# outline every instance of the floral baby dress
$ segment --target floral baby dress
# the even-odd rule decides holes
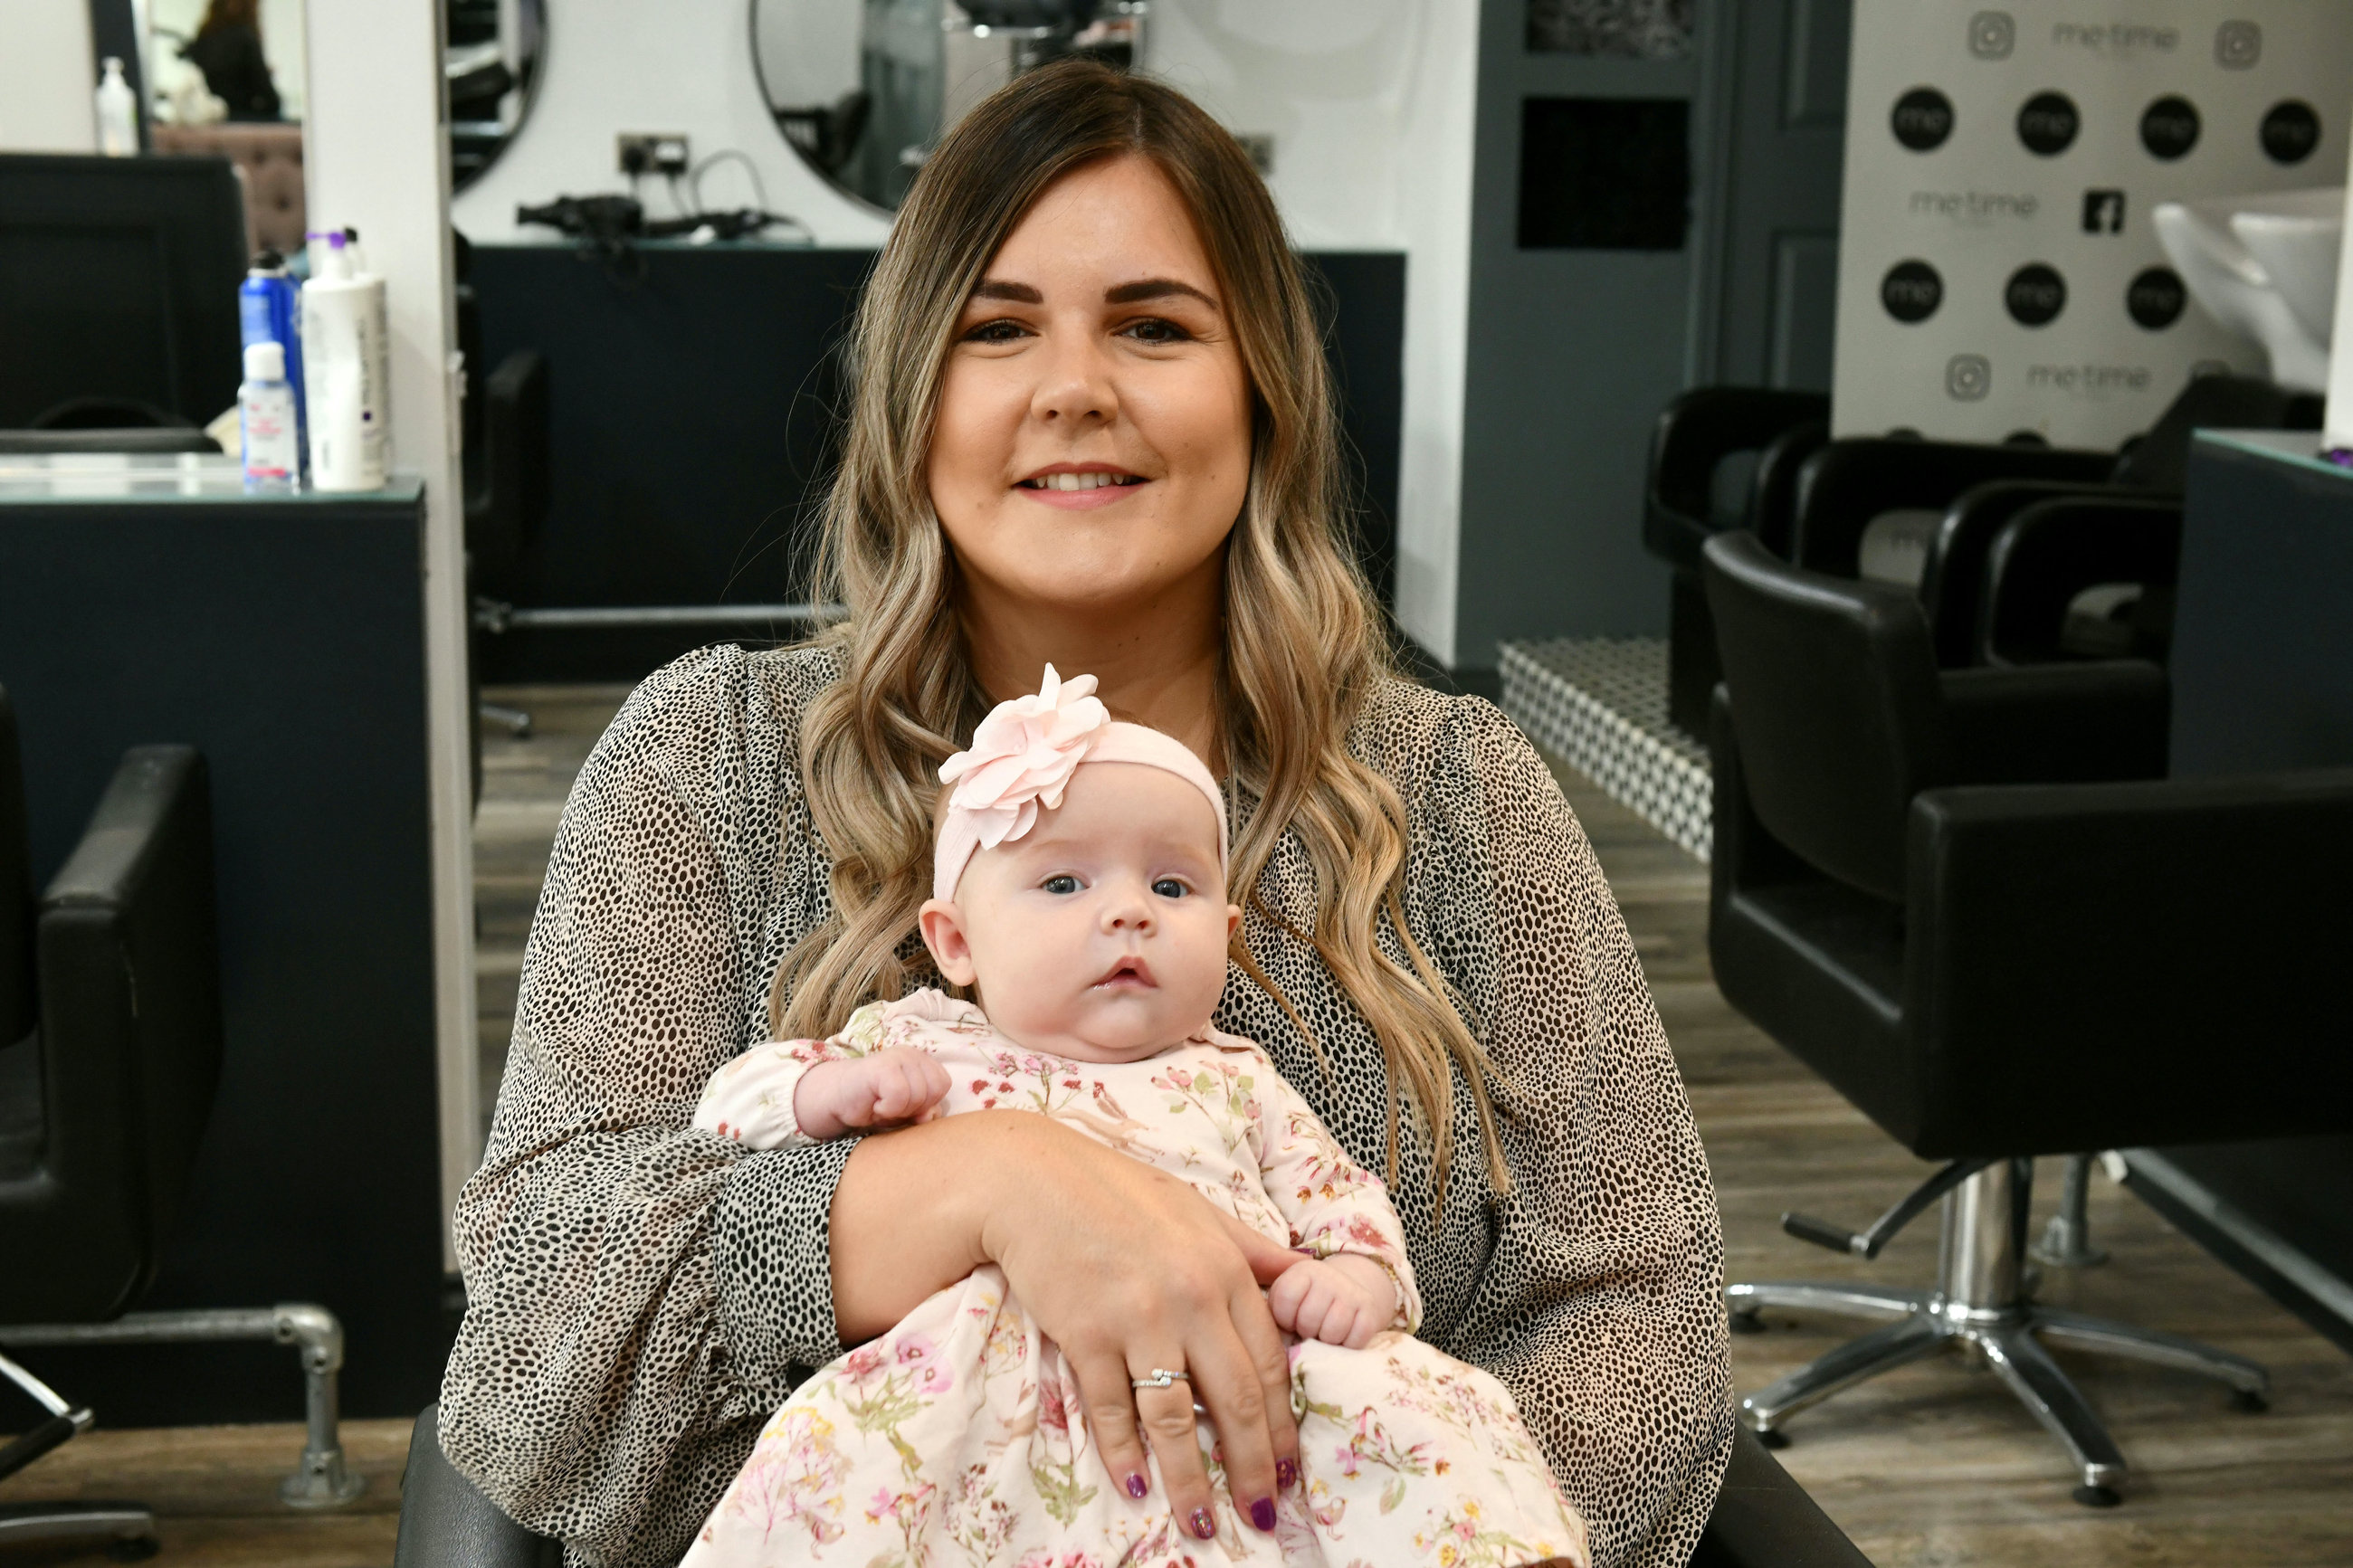
[[[1213,1030],[1150,1058],[1125,1064],[1086,1063],[1024,1050],[994,1031],[977,1007],[928,991],[861,1009],[839,1037],[755,1047],[713,1075],[695,1123],[761,1149],[800,1138],[790,1110],[798,1075],[818,1062],[901,1046],[932,1052],[953,1079],[943,1112],[1015,1108],[1049,1115],[1180,1179],[1272,1240],[1316,1257],[1353,1251],[1381,1263],[1398,1285],[1398,1319],[1362,1350],[1304,1341],[1290,1347],[1293,1407],[1300,1422],[1300,1484],[1277,1495],[1278,1530],[1268,1536],[1239,1520],[1206,1418],[1198,1429],[1216,1500],[1217,1535],[1202,1542],[1179,1527],[1156,1476],[1145,1500],[1128,1499],[1092,1453],[1076,1379],[992,1266],[934,1295],[890,1331],[818,1371],[776,1414],[687,1555],[681,1568],[755,1568],[801,1563],[858,1568],[1221,1568],[1228,1563],[1499,1568],[1587,1560],[1586,1533],[1499,1382],[1411,1337],[1420,1315],[1398,1219],[1378,1180],[1354,1163],[1256,1045]]]

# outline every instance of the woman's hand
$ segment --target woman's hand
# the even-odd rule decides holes
[[[1058,1344],[1078,1379],[1094,1443],[1113,1485],[1136,1499],[1149,1491],[1144,1446],[1148,1442],[1179,1526],[1204,1540],[1214,1534],[1214,1505],[1194,1422],[1197,1399],[1216,1428],[1228,1484],[1240,1515],[1261,1531],[1273,1529],[1275,1491],[1297,1478],[1286,1349],[1261,1289],[1300,1259],[1223,1214],[1182,1183],[1044,1118],[1023,1112],[975,1112],[866,1140],[849,1160],[833,1202],[832,1234],[837,1319],[846,1343],[881,1332],[927,1296],[988,1261],[1000,1266],[1014,1294]],[[1131,1387],[1158,1368],[1186,1374],[1166,1390]]]

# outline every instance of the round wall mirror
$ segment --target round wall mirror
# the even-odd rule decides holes
[[[543,67],[545,26],[543,0],[445,0],[445,55],[453,189],[464,189],[491,166],[527,118]]]
[[[1061,57],[1082,53],[1126,69],[1142,63],[1146,0],[751,0],[751,28],[754,60],[768,107],[786,138],[812,169],[840,191],[884,211],[895,210],[940,135],[974,104],[1022,70]]]

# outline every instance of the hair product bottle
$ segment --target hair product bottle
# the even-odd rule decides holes
[[[277,342],[283,351],[285,379],[293,391],[300,452],[307,464],[308,443],[307,402],[300,326],[300,301],[297,289],[277,250],[266,247],[257,254],[239,289],[241,343],[248,348],[259,342]]]
[[[103,75],[94,95],[100,152],[107,156],[132,156],[139,153],[135,98],[123,74],[122,59],[109,56],[103,61]]]
[[[380,489],[386,482],[388,453],[388,338],[385,288],[383,278],[355,272],[348,230],[311,236],[311,277],[301,288],[301,323],[311,478],[313,488],[330,492]]]
[[[276,342],[266,341],[248,344],[243,352],[245,381],[238,391],[243,471],[248,487],[289,488],[300,478],[301,456],[294,394],[286,378],[283,347]]]

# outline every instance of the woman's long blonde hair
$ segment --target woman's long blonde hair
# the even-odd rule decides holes
[[[967,296],[1001,245],[1047,184],[1085,163],[1124,153],[1150,157],[1196,216],[1254,394],[1253,454],[1248,500],[1226,543],[1220,717],[1231,779],[1258,798],[1233,847],[1232,882],[1254,913],[1316,951],[1380,1041],[1388,1070],[1388,1175],[1397,1177],[1401,1080],[1415,1121],[1431,1138],[1439,1204],[1451,1150],[1452,1067],[1459,1063],[1474,1096],[1492,1183],[1509,1186],[1487,1092],[1488,1060],[1404,919],[1405,808],[1386,777],[1352,753],[1347,740],[1370,690],[1394,668],[1385,624],[1345,542],[1339,449],[1322,336],[1306,280],[1266,188],[1236,140],[1171,88],[1084,61],[1066,61],[1030,72],[976,107],[941,142],[912,188],[860,305],[850,343],[853,391],[843,457],[826,507],[815,596],[845,604],[849,616],[818,639],[839,653],[845,675],[807,707],[801,743],[807,802],[831,858],[831,916],[786,955],[772,984],[770,1018],[780,1037],[824,1037],[864,1002],[902,994],[929,883],[937,766],[966,741],[990,701],[971,675],[953,598],[955,563],[927,492],[926,466],[944,366]],[[1297,835],[1315,882],[1314,929],[1302,931],[1258,894],[1260,877],[1285,830]],[[1314,1039],[1237,933],[1231,957]],[[1407,962],[1390,957],[1377,936],[1385,920]]]

